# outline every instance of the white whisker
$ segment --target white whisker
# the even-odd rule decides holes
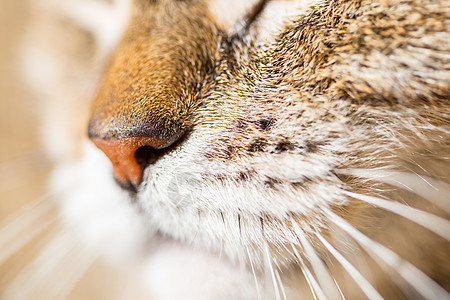
[[[387,200],[377,197],[359,194],[351,192],[345,191],[344,193],[353,198],[366,202],[394,213],[412,221],[413,222],[424,227],[442,237],[447,240],[450,240],[450,222],[440,217],[436,216],[424,211],[405,205],[401,203]]]
[[[430,177],[410,172],[394,171],[371,170],[365,169],[342,169],[337,171],[341,174],[349,175],[372,180],[388,184],[410,191],[427,200],[433,203],[450,214],[450,203],[449,199],[450,191],[450,185],[442,181],[434,179]]]
[[[67,232],[59,232],[56,234],[50,234],[42,243],[46,244],[45,248],[42,250],[40,255],[26,267],[8,287],[4,294],[5,298],[10,299],[31,299],[29,293],[36,293],[41,287],[41,280],[47,276],[63,259],[69,252],[71,248],[71,241]],[[23,289],[23,286],[27,286],[27,289]]]
[[[264,243],[264,248],[267,260],[268,268],[269,266],[270,273],[272,280],[274,288],[275,296],[276,300],[281,300],[279,288],[275,277],[275,274],[272,262],[269,251],[269,248],[267,243],[268,242]]]
[[[329,219],[340,228],[346,232],[358,242],[367,252],[370,256],[376,260],[381,260],[386,264],[380,264],[380,266],[384,268],[388,265],[401,276],[426,299],[449,299],[449,293],[415,266],[399,257],[395,252],[372,240],[352,226],[346,221],[334,213],[327,209],[323,209],[327,214]]]
[[[96,256],[92,254],[89,255],[80,249],[74,247],[73,233],[63,228],[50,235],[42,241],[46,245],[41,252],[10,284],[3,295],[5,299],[37,299],[41,297],[48,299],[65,299],[78,281],[85,272],[92,264]],[[59,284],[54,284],[56,279]]]
[[[317,300],[317,298],[322,300],[323,299],[327,299],[321,288],[314,277],[309,269],[306,265],[303,260],[300,256],[295,246],[296,245],[291,244],[294,254],[300,264],[301,270],[307,282],[314,299]]]
[[[368,298],[369,299],[384,299],[364,276],[339,252],[321,235],[319,233],[315,233],[318,238],[324,245],[328,250],[344,268],[348,273],[354,280]]]
[[[72,250],[71,252],[70,259],[71,265],[64,265],[64,272],[59,272],[68,275],[60,284],[59,290],[56,299],[66,299],[75,286],[80,280],[87,271],[92,265],[98,256],[97,254],[91,253],[83,252]]]
[[[250,252],[247,244],[245,245],[249,260],[251,268],[255,283],[256,291],[257,295],[257,299],[259,300],[261,299],[261,295],[259,287],[259,285],[255,269]]]
[[[339,299],[339,291],[337,291],[336,287],[326,267],[320,258],[319,258],[314,249],[305,236],[303,232],[295,222],[292,222],[296,236],[297,236],[301,245],[305,251],[309,261],[310,261],[313,269],[321,286],[325,293],[327,299]]]
[[[67,184],[49,192],[35,199],[26,205],[17,212],[13,214],[1,222],[0,227],[0,245],[4,245],[0,251],[0,264],[2,263],[18,250],[57,220],[58,216],[55,211],[57,207],[55,202],[51,200],[60,193],[68,188],[77,181],[72,181]]]
[[[340,286],[334,277],[333,276],[333,280],[341,296],[341,298],[345,300],[346,299],[340,287]]]
[[[283,297],[284,300],[287,300],[286,294],[284,289],[284,285],[283,284],[278,270],[276,270],[275,274],[277,278],[279,284]]]
[[[2,245],[2,249],[0,251],[0,264],[2,263],[18,250],[30,241],[57,219],[57,215],[54,212],[52,215],[52,209],[55,209],[55,204],[50,199],[50,195],[46,194],[38,198],[24,207],[18,212],[11,216],[6,220],[2,222],[2,226],[0,228],[0,245]]]
[[[27,226],[27,229],[20,233],[11,240],[10,237],[6,237],[0,234],[0,244],[2,245],[2,249],[0,252],[0,264],[1,264],[40,233],[47,228],[57,220],[56,216],[51,216],[53,217],[47,219],[32,226]],[[6,244],[5,240],[10,240]],[[9,235],[8,233],[5,235]]]
[[[1,221],[0,226],[0,228],[9,226],[9,224],[21,219],[23,217],[24,217],[34,210],[38,210],[43,206],[47,206],[51,204],[50,200],[53,195],[53,193],[44,193],[46,194],[40,196],[26,204],[25,206],[21,208],[16,212],[11,215],[7,218]]]

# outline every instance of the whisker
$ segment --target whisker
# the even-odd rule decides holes
[[[269,248],[267,243],[268,242],[264,243],[264,248],[267,260],[268,265],[270,272],[273,284],[275,291],[276,300],[281,300],[280,295],[280,293],[278,285],[276,281],[275,274],[269,251]]]
[[[450,213],[450,204],[449,199],[450,189],[450,185],[442,181],[434,179],[430,177],[410,172],[394,171],[371,170],[367,169],[342,169],[337,171],[341,174],[353,176],[377,181],[401,188],[412,192],[436,205],[448,213]]]
[[[48,192],[31,201],[21,208],[19,210],[8,217],[1,221],[0,226],[0,228],[8,226],[8,224],[18,220],[25,216],[25,215],[30,213],[30,211],[37,209],[41,206],[45,205],[49,205],[50,200],[54,195],[54,193]]]
[[[312,276],[308,268],[307,272],[308,270],[309,272],[309,274],[306,274],[304,268],[303,270],[303,266],[301,269],[302,273],[303,274],[306,281],[310,289],[311,295],[313,296],[314,300],[316,300],[318,299],[316,295],[315,288],[316,290],[317,286],[313,287],[311,281],[310,282],[311,278],[310,277]],[[317,285],[317,282],[313,283]]]
[[[320,234],[316,232],[316,235],[318,238],[324,245],[328,250],[344,268],[357,284],[361,289],[364,294],[370,299],[384,299],[364,276],[338,251]]]
[[[45,238],[42,242],[45,246],[37,257],[27,266],[20,273],[10,284],[4,294],[5,299],[35,299],[39,298],[54,299],[66,299],[73,288],[83,275],[90,267],[98,255],[90,252],[89,253],[78,247],[73,239],[73,233],[65,227],[55,230]],[[59,284],[54,284],[56,279]]]
[[[389,211],[410,220],[415,223],[424,227],[442,237],[447,240],[450,240],[450,222],[442,218],[421,210],[405,205],[401,203],[387,200],[377,197],[359,194],[347,191],[344,191],[344,193],[351,197],[371,204]]]
[[[333,276],[333,280],[341,296],[341,298],[345,300],[346,299],[340,287],[340,286],[335,278]]]
[[[50,194],[45,194],[27,205],[18,212],[14,214],[2,222],[0,229],[0,244],[2,248],[0,252],[0,265],[7,259],[35,237],[46,228],[56,221],[57,217],[55,213],[51,213],[56,206],[50,199],[52,195]]]
[[[30,294],[36,294],[42,286],[40,281],[48,275],[64,258],[69,252],[72,247],[68,246],[72,243],[68,233],[60,229],[58,229],[56,233],[49,234],[46,239],[41,242],[46,245],[37,258],[36,258],[27,266],[20,273],[9,285],[3,296],[7,299],[29,299],[33,298]],[[26,285],[26,289],[22,288]]]
[[[365,249],[370,256],[376,260],[380,260],[384,263],[379,265],[384,268],[388,265],[402,277],[426,299],[448,299],[449,293],[415,266],[403,259],[394,252],[380,244],[372,240],[351,225],[346,221],[328,209],[323,210],[327,214],[329,219],[340,228],[346,232]]]
[[[327,299],[321,288],[314,277],[309,269],[306,265],[303,260],[300,256],[294,244],[291,244],[294,254],[300,264],[301,270],[306,280],[314,299],[317,300],[317,298],[322,299]]]
[[[0,251],[0,264],[2,263],[19,249],[29,242],[41,232],[47,228],[56,221],[59,217],[54,210],[56,210],[57,206],[53,199],[60,193],[64,191],[75,183],[77,182],[73,180],[67,184],[56,189],[48,192],[41,196],[35,199],[1,222],[0,227],[0,245],[4,245]]]
[[[4,263],[4,262],[21,248],[29,242],[40,233],[42,232],[56,221],[56,216],[52,216],[52,217],[44,221],[40,222],[36,225],[27,227],[27,230],[24,230],[25,232],[19,234],[14,238],[12,240],[8,237],[0,236],[0,244],[2,244],[2,249],[0,253],[0,264]],[[9,242],[5,243],[5,240],[9,240]]]
[[[283,297],[284,300],[287,300],[286,294],[284,289],[284,285],[283,284],[278,270],[276,270],[275,274],[279,284]]]
[[[302,231],[296,223],[292,222],[296,236],[297,236],[301,245],[305,251],[308,258],[317,277],[321,287],[326,289],[325,294],[327,299],[339,299],[339,293],[336,289],[336,287],[326,267],[320,258],[319,258],[314,249],[305,236]]]
[[[259,285],[255,269],[250,252],[247,244],[245,244],[246,249],[250,264],[252,270],[253,278],[254,276],[255,285],[256,289],[257,297],[258,300],[262,299],[261,297],[260,288],[259,290]]]
[[[60,283],[60,287],[56,299],[66,299],[75,286],[89,269],[93,264],[96,259],[97,259],[98,255],[94,253],[86,253],[82,254],[77,250],[72,250],[70,256],[69,254],[71,265],[66,265],[64,269],[67,270],[58,274],[68,274],[68,276]]]

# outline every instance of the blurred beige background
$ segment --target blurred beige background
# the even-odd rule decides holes
[[[30,92],[25,88],[20,78],[19,65],[19,50],[20,40],[24,32],[28,13],[26,1],[1,0],[0,19],[0,148],[0,218],[3,219],[31,199],[36,197],[44,192],[43,187],[50,166],[39,149],[39,138],[36,126],[37,117],[33,112],[33,104]]]
[[[33,93],[26,86],[20,71],[20,46],[28,25],[27,21],[31,13],[28,0],[0,0],[0,177],[0,299],[4,293],[29,264],[40,254],[44,246],[42,240],[48,236],[56,225],[48,227],[34,237],[24,246],[18,247],[17,251],[3,259],[4,253],[1,249],[4,245],[9,244],[7,233],[12,233],[10,224],[19,224],[25,219],[21,217],[28,204],[41,197],[47,193],[47,180],[53,166],[41,150],[40,135],[38,128],[38,111],[35,107],[41,102],[33,100]],[[125,299],[137,299],[138,289],[131,289],[117,293],[123,283],[122,279],[111,269],[100,262],[95,261],[93,265],[71,289],[68,299],[123,299],[126,294]],[[50,285],[58,286],[58,278],[44,279]],[[56,209],[52,208],[46,218],[57,214]],[[46,299],[45,291],[34,299]]]
[[[39,136],[36,124],[37,117],[33,110],[32,93],[24,86],[19,69],[20,63],[19,59],[20,43],[27,24],[28,8],[27,1],[2,0],[0,14],[0,147],[0,237],[5,235],[5,228],[26,205],[45,193],[47,177],[51,168],[50,164],[41,151],[39,145]],[[27,247],[22,247],[7,260],[0,265],[0,294],[4,290],[33,256],[37,249],[33,247],[37,242],[39,236]]]

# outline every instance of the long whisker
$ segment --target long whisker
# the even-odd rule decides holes
[[[73,248],[68,257],[71,264],[64,266],[64,272],[58,272],[58,274],[68,274],[65,279],[60,283],[60,287],[56,299],[66,299],[77,283],[89,269],[91,267],[98,256],[96,253],[90,253],[84,252],[84,253],[74,249]]]
[[[283,299],[286,300],[287,300],[287,297],[285,291],[284,286],[283,284],[278,270],[276,270],[275,274],[280,287],[281,293],[282,291]]]
[[[264,248],[267,260],[267,262],[270,272],[273,284],[275,291],[275,296],[276,300],[281,300],[279,288],[275,277],[275,274],[272,262],[269,251],[269,248],[267,243],[268,242],[264,243]]]
[[[340,253],[320,234],[316,232],[316,235],[318,238],[324,245],[328,250],[344,268],[348,273],[354,280],[368,298],[369,299],[384,299],[364,276]]]
[[[319,258],[311,244],[310,244],[300,228],[295,222],[292,222],[296,236],[297,236],[301,245],[305,251],[308,258],[316,275],[321,286],[325,291],[326,298],[331,299],[339,299],[340,297],[335,285],[327,269],[321,259]]]
[[[365,169],[340,169],[337,173],[373,180],[391,185],[410,191],[431,202],[447,212],[450,213],[450,203],[449,199],[450,189],[450,185],[442,181],[431,178],[430,177],[410,172],[394,171],[371,170]]]
[[[58,216],[55,211],[51,211],[56,209],[56,203],[52,200],[62,192],[65,191],[77,182],[73,180],[56,189],[48,192],[32,201],[26,205],[17,212],[11,215],[0,223],[0,245],[4,245],[3,246],[0,252],[0,264],[2,263],[18,250],[30,241],[41,232],[47,228],[57,220]]]
[[[442,237],[447,240],[450,240],[450,222],[440,217],[436,216],[424,211],[408,206],[398,202],[390,201],[377,197],[359,194],[347,191],[344,191],[345,194],[356,199],[363,201],[392,212],[405,218],[410,220],[415,223],[424,227]]]
[[[341,298],[345,300],[346,299],[341,289],[339,284],[335,278],[333,276],[333,280],[341,296]]]
[[[55,204],[50,199],[52,195],[50,194],[45,194],[27,205],[18,212],[14,214],[2,222],[0,229],[0,244],[2,248],[0,252],[0,264],[2,263],[18,250],[30,241],[41,232],[50,225],[55,222],[57,218],[56,214],[51,214],[53,208],[55,210]]]
[[[8,224],[12,223],[16,221],[32,211],[36,209],[39,209],[39,207],[45,205],[49,205],[49,200],[53,197],[55,193],[49,192],[48,192],[31,201],[17,211],[0,222],[0,228],[8,226]]]
[[[255,269],[252,258],[250,253],[249,248],[247,244],[245,244],[246,249],[250,264],[252,271],[253,276],[254,278],[256,290],[257,295],[257,299],[259,300],[261,299],[261,295],[259,287],[259,285]]]
[[[317,298],[322,300],[323,299],[327,299],[321,288],[314,277],[309,269],[306,265],[303,260],[300,256],[294,244],[291,244],[294,254],[300,264],[301,270],[306,280],[314,299],[317,300]]]
[[[48,289],[50,284],[50,289],[45,291],[46,297],[49,298],[55,298],[58,289],[52,283],[48,275],[58,269],[58,265],[62,263],[68,258],[70,251],[73,247],[72,235],[64,229],[58,229],[56,233],[51,234],[41,242],[46,245],[38,257],[31,262],[14,280],[8,287],[3,296],[7,299],[27,299],[38,298],[39,292],[42,292],[42,289]],[[58,282],[61,282],[62,278],[58,278]],[[26,289],[22,288],[26,285]],[[60,277],[60,274],[56,274]]]
[[[394,252],[380,244],[372,240],[355,228],[342,218],[325,208],[324,211],[328,216],[329,219],[340,228],[346,232],[358,242],[367,252],[370,256],[376,260],[380,260],[389,265],[426,299],[448,299],[449,295],[448,292],[412,264],[404,260]],[[381,267],[386,268],[386,264],[380,264]]]
[[[59,230],[56,234],[51,234],[47,239],[43,241],[47,246],[42,250],[40,255],[26,267],[10,285],[5,293],[7,299],[31,299],[40,298],[36,295],[45,295],[45,298],[52,299],[66,299],[73,288],[83,275],[90,267],[98,255],[92,252],[87,252],[75,246],[73,239],[73,234],[65,228]],[[58,285],[52,284],[57,279]]]

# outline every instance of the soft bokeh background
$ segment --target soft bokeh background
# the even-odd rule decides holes
[[[24,35],[31,27],[29,20],[33,12],[29,1],[21,0],[0,0],[0,298],[4,298],[9,289],[18,282],[25,285],[18,288],[25,291],[29,286],[27,280],[18,281],[37,257],[41,254],[47,242],[52,238],[54,231],[61,223],[57,218],[57,206],[47,190],[48,178],[53,166],[42,150],[41,135],[39,130],[40,114],[39,106],[43,104],[25,82],[23,72],[19,69],[23,65],[20,56]],[[92,266],[79,281],[74,282],[69,289],[68,299],[136,299],[140,293],[136,288],[125,284],[122,277],[100,261],[95,261]],[[35,268],[33,272],[41,272],[37,277],[38,292],[31,291],[34,299],[46,299],[52,288],[63,284],[65,276],[71,273],[70,267],[64,266],[56,277],[45,270],[45,264]],[[46,212],[33,219],[36,209],[43,201],[47,203]],[[52,219],[56,220],[34,235],[33,231],[46,222]],[[29,234],[33,236],[22,246],[21,241]],[[4,252],[14,248],[14,253]],[[65,260],[62,265],[66,264],[71,261]]]
[[[32,93],[25,86],[19,70],[20,63],[19,56],[21,40],[26,29],[29,12],[27,1],[2,0],[0,12],[0,131],[0,218],[1,222],[0,239],[4,246],[11,244],[11,238],[18,238],[7,235],[11,230],[12,222],[19,222],[24,219],[19,216],[27,205],[46,193],[46,182],[52,166],[40,150],[39,135],[37,128],[37,116],[33,108]],[[22,247],[5,261],[1,261],[0,270],[0,292],[4,291],[32,258],[38,250],[38,241],[46,232],[42,232],[27,247]],[[19,233],[12,231],[13,236]]]
[[[0,215],[2,219],[30,200],[44,193],[43,185],[49,170],[49,165],[39,149],[39,137],[36,125],[37,118],[33,110],[33,102],[31,98],[31,94],[24,85],[19,70],[19,45],[25,29],[28,12],[27,1],[2,0],[0,12],[0,99],[1,106],[0,113],[0,196],[1,200],[0,207]]]

